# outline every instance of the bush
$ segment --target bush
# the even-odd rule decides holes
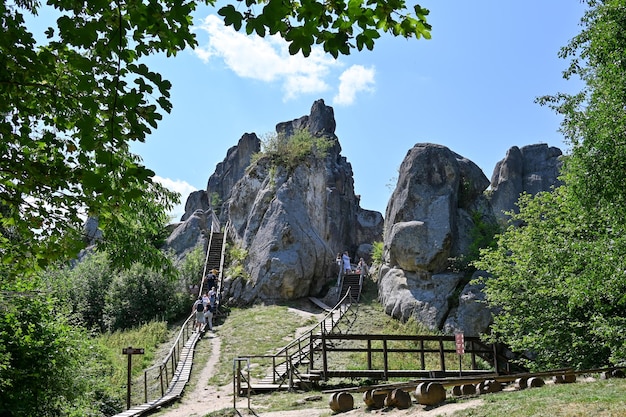
[[[116,275],[108,291],[106,298],[105,317],[107,328],[111,331],[135,327],[156,319],[167,320],[177,318],[188,309],[188,296],[186,292],[182,292],[178,280],[169,280],[164,274],[150,270],[136,263],[128,270]]]
[[[253,157],[253,162],[263,156],[270,158],[273,166],[282,166],[292,171],[309,156],[313,156],[317,158],[324,158],[333,143],[331,139],[324,137],[315,137],[305,130],[297,130],[291,135],[287,135],[274,133],[266,135],[262,140],[262,151]]]

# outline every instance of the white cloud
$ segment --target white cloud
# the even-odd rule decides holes
[[[198,190],[188,183],[184,181],[180,180],[173,180],[169,178],[163,178],[158,176],[154,176],[153,180],[161,184],[171,191],[177,192],[181,194],[181,201],[178,205],[174,206],[170,214],[174,221],[179,221],[184,213],[184,209],[187,198],[191,192]]]
[[[226,27],[220,18],[214,15],[208,15],[197,28],[205,31],[210,35],[207,44],[195,48],[195,54],[205,62],[218,58],[223,60],[227,67],[241,77],[249,78],[266,82],[278,82],[282,84],[285,100],[293,99],[302,94],[318,93],[326,91],[331,88],[325,80],[333,67],[341,67],[340,63],[328,55],[319,47],[313,47],[310,56],[305,58],[301,53],[291,56],[288,51],[288,44],[278,35],[262,37],[238,32],[231,27]]]
[[[357,93],[362,91],[373,92],[375,83],[374,79],[375,71],[374,67],[366,68],[360,65],[353,65],[342,73],[340,77],[340,84],[338,92],[333,99],[333,104],[342,105],[349,105],[353,104]]]

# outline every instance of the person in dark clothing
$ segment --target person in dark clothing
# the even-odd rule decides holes
[[[216,286],[216,283],[217,277],[213,268],[206,276],[204,282],[204,288],[208,290]]]

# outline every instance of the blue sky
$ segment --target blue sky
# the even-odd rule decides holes
[[[408,150],[416,143],[429,142],[443,145],[478,164],[489,179],[495,165],[511,146],[545,143],[566,150],[558,129],[561,118],[550,110],[533,103],[537,96],[559,92],[576,92],[581,85],[561,78],[568,62],[557,57],[558,50],[579,32],[584,6],[573,0],[485,1],[424,1],[419,3],[430,10],[429,21],[433,27],[431,40],[382,37],[372,51],[355,52],[336,60],[315,49],[309,58],[289,56],[283,43],[278,39],[247,36],[224,27],[216,17],[216,8],[203,7],[194,14],[199,46],[195,51],[187,50],[173,58],[151,57],[149,64],[173,83],[172,98],[174,108],[144,144],[133,145],[133,149],[167,186],[182,193],[182,206],[191,191],[205,188],[208,178],[243,134],[253,132],[261,136],[273,131],[277,123],[308,115],[314,101],[321,98],[334,109],[342,155],[353,165],[355,192],[361,196],[361,206],[384,214],[400,165]],[[176,221],[182,213],[180,206],[175,213]]]

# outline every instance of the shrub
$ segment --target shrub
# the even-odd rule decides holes
[[[262,151],[253,157],[253,162],[264,156],[270,158],[273,166],[282,166],[290,170],[292,170],[304,161],[309,156],[313,156],[317,158],[324,158],[333,143],[331,139],[324,137],[315,137],[305,130],[297,130],[291,135],[272,133],[265,135],[262,141]]]

